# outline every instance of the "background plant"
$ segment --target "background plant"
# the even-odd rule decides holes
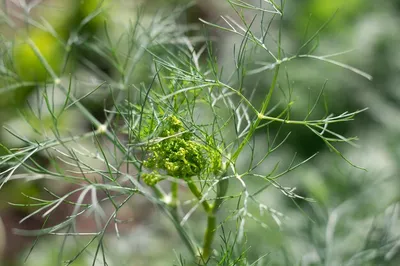
[[[309,197],[277,182],[279,177],[286,175],[307,175],[308,168],[302,172],[300,166],[314,158],[314,149],[300,147],[300,156],[288,157],[287,153],[278,153],[292,140],[308,143],[287,133],[292,130],[321,141],[332,151],[352,164],[339,150],[341,141],[353,144],[354,138],[344,137],[343,128],[336,126],[353,119],[360,111],[348,113],[338,107],[340,115],[331,115],[326,107],[331,102],[325,97],[329,82],[312,80],[317,90],[305,96],[297,87],[302,73],[289,71],[297,61],[307,65],[306,59],[324,61],[369,78],[368,74],[319,53],[318,35],[327,28],[329,17],[314,31],[308,26],[302,42],[296,47],[284,39],[286,10],[282,3],[266,2],[261,5],[237,1],[229,1],[232,15],[216,20],[202,20],[203,24],[230,33],[240,39],[232,48],[229,58],[221,67],[216,43],[197,31],[198,27],[177,24],[186,8],[158,14],[148,21],[143,9],[124,31],[120,32],[108,22],[101,25],[102,31],[97,36],[88,25],[108,8],[100,5],[75,25],[65,37],[47,20],[27,19],[23,42],[18,38],[14,43],[4,41],[4,92],[34,91],[27,109],[21,112],[34,135],[28,137],[10,128],[8,132],[18,139],[20,148],[13,150],[6,149],[2,159],[4,188],[14,179],[40,180],[49,179],[56,182],[56,186],[41,182],[48,194],[42,200],[31,193],[26,197],[32,201],[15,206],[29,206],[29,213],[23,221],[39,213],[44,219],[43,229],[35,231],[16,231],[20,234],[62,236],[57,260],[77,264],[81,258],[89,258],[92,264],[121,263],[119,256],[113,257],[106,235],[108,227],[114,227],[114,235],[121,236],[120,228],[126,222],[118,216],[139,197],[143,197],[156,206],[171,221],[189,252],[177,261],[182,264],[196,261],[201,264],[243,265],[275,261],[265,251],[247,247],[251,240],[251,224],[271,229],[268,244],[279,241],[279,229],[286,228],[289,218],[271,206],[262,195],[270,194],[281,200],[270,188],[274,187],[310,217],[309,238],[317,251],[307,253],[303,261],[331,263],[342,262],[357,264],[361,261],[396,261],[396,240],[383,233],[379,243],[368,234],[363,249],[351,254],[334,255],[333,237],[339,217],[357,208],[369,192],[356,185],[358,193],[348,195],[342,204],[326,213],[303,206]],[[57,66],[31,36],[31,27],[47,32],[63,46],[62,59]],[[45,72],[25,78],[13,59],[21,45]],[[381,206],[388,206],[387,215],[393,217],[382,232],[393,230],[397,215],[394,197]],[[89,233],[80,231],[76,222],[87,214],[94,218],[95,225]],[[72,114],[81,116],[91,124],[84,129],[71,130],[71,119],[65,119]],[[63,205],[71,205],[70,213],[54,225],[47,224]],[[75,188],[61,194],[54,190],[62,182],[76,184]],[[315,188],[310,195],[324,203],[324,188]],[[78,237],[87,243],[78,245],[75,253],[68,245]],[[285,247],[284,257],[276,260],[290,265],[292,259]],[[84,75],[68,74],[77,66],[84,69]],[[34,6],[25,5],[22,13],[29,14]],[[195,221],[203,218],[205,234]],[[374,223],[370,231],[372,236],[379,229]],[[292,225],[293,232],[303,232],[296,225]],[[323,161],[335,160],[323,154]],[[96,105],[105,111],[96,113]],[[325,229],[325,239],[319,235]],[[338,169],[348,169],[345,164]],[[311,188],[319,182],[311,182]],[[6,22],[10,15],[5,13]],[[164,226],[161,220],[157,226]]]

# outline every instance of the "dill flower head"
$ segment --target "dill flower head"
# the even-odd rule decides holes
[[[170,116],[166,119],[164,127],[159,135],[159,140],[154,141],[147,146],[147,150],[149,154],[148,158],[143,163],[145,167],[153,171],[164,172],[168,175],[177,178],[188,178],[194,176],[199,176],[205,173],[215,173],[219,171],[221,167],[221,154],[207,143],[202,143],[195,141],[192,133],[186,131],[181,121],[175,116]]]

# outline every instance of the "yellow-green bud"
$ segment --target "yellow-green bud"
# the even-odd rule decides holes
[[[221,154],[206,144],[200,143],[192,140],[193,136],[191,133],[186,132],[181,121],[176,116],[169,116],[166,120],[165,126],[159,135],[165,139],[154,144],[149,144],[147,148],[149,155],[147,159],[143,163],[145,167],[152,170],[165,171],[167,175],[177,178],[186,178],[199,175],[206,172],[217,173],[221,168]]]

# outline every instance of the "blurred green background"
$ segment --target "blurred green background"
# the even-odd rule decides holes
[[[395,0],[380,1],[366,0],[287,0],[282,24],[283,46],[290,55],[304,42],[304,33],[308,25],[309,36],[334,16],[318,38],[319,46],[315,54],[324,55],[352,50],[334,58],[339,61],[358,68],[373,76],[372,82],[350,71],[316,60],[296,60],[284,65],[293,86],[292,98],[296,103],[292,110],[292,117],[299,119],[304,117],[310,95],[315,98],[326,81],[324,96],[330,113],[338,114],[369,107],[351,123],[343,124],[334,129],[344,135],[359,136],[358,147],[338,145],[348,160],[369,171],[355,169],[331,151],[306,128],[286,127],[283,131],[292,133],[286,144],[273,156],[265,167],[266,172],[278,160],[289,163],[295,152],[300,160],[319,152],[315,159],[282,177],[280,181],[286,186],[295,187],[300,195],[316,199],[315,203],[290,199],[272,187],[258,196],[261,202],[285,215],[280,228],[267,213],[259,218],[270,227],[264,229],[259,223],[249,221],[247,229],[247,255],[250,262],[265,254],[257,265],[400,265],[400,111],[400,2]],[[28,103],[36,101],[38,89],[34,84],[47,79],[47,73],[29,46],[20,42],[28,34],[58,74],[68,78],[70,72],[81,81],[77,95],[84,95],[102,81],[118,76],[118,72],[108,62],[91,51],[90,43],[106,43],[109,37],[115,41],[122,31],[129,28],[129,21],[139,15],[149,19],[157,12],[186,5],[188,1],[96,1],[64,1],[60,0],[26,1],[31,4],[37,2],[29,16],[39,20],[43,16],[51,25],[61,40],[71,40],[70,36],[78,29],[81,38],[74,43],[61,43],[50,34],[31,25],[27,30],[26,19],[18,2],[5,0],[2,4],[0,28],[2,57],[0,81],[0,124],[11,128],[29,138],[39,139],[33,128],[42,134],[51,130],[43,126],[49,114],[44,114],[42,124],[30,116]],[[177,254],[185,252],[173,227],[158,213],[139,212],[134,215],[141,217],[119,242],[111,237],[110,244],[115,250],[111,261],[116,265],[178,265]],[[27,224],[17,224],[31,210],[11,207],[6,202],[27,202],[26,198],[20,192],[33,196],[40,195],[42,183],[11,182],[0,190],[0,216],[3,222],[0,233],[0,243],[3,265],[22,265],[33,240],[13,235],[12,227],[39,228],[42,220],[35,218]],[[179,19],[179,23],[199,23],[198,17],[215,22],[222,13],[234,15],[225,1],[197,0]],[[57,265],[61,239],[48,237],[36,246],[25,265]],[[218,38],[215,44],[220,64],[228,70],[232,67],[233,43],[240,44],[240,38],[225,33],[213,32]],[[109,90],[103,89],[86,98],[83,102],[100,120],[104,115],[103,109],[110,104]],[[90,130],[89,123],[72,110],[63,119],[61,129],[76,133]],[[150,78],[146,74],[151,65],[150,59],[145,56],[130,79],[132,83],[146,82]],[[5,130],[1,130],[0,143],[7,147],[18,147],[22,144]],[[269,79],[263,79],[261,73],[245,80],[247,87],[268,86]],[[256,140],[259,154],[266,148],[265,132],[260,131]],[[87,16],[104,6],[104,10],[86,25],[80,24]],[[74,256],[77,247],[70,243],[65,252]],[[71,265],[89,265],[84,256]],[[76,47],[66,59],[64,48]],[[104,27],[109,27],[112,36],[104,35]],[[253,182],[254,190],[261,184]],[[13,69],[14,74],[6,73],[8,69]],[[318,112],[324,114],[323,105]],[[10,29],[12,23],[18,30]],[[47,158],[40,158],[45,165]],[[246,164],[246,155],[242,161]]]

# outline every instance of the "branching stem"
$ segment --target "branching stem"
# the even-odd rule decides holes
[[[188,186],[190,190],[196,198],[200,201],[202,201],[201,203],[204,209],[207,213],[211,213],[212,209],[212,207],[207,201],[203,200],[203,195],[196,185],[195,185],[191,179],[189,179],[186,181]]]

